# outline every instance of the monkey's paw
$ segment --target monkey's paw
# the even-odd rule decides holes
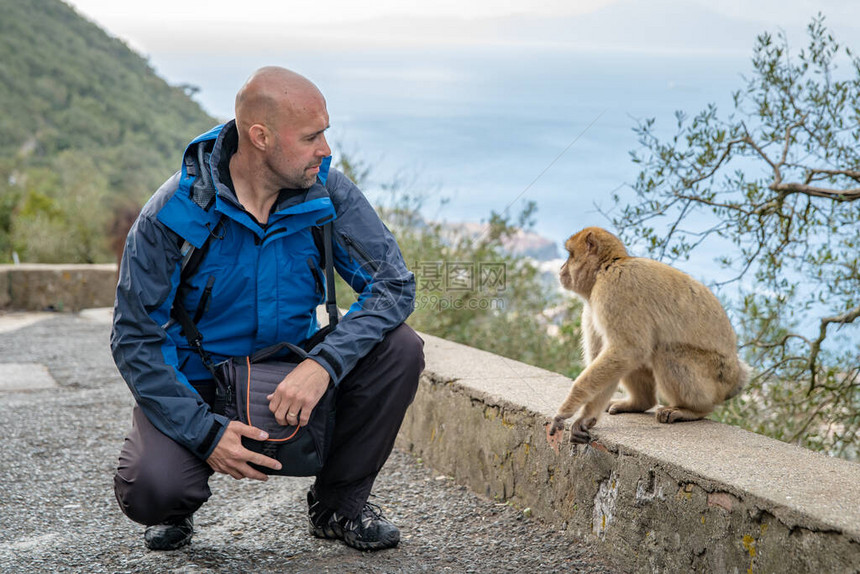
[[[549,431],[549,436],[555,436],[556,432],[563,433],[565,425],[565,420],[569,417],[564,417],[560,415],[556,415],[553,419]]]
[[[691,419],[685,416],[685,411],[676,407],[667,406],[658,408],[656,412],[656,419],[661,423],[670,424]]]
[[[592,438],[588,430],[595,425],[597,421],[596,417],[578,418],[573,424],[571,428],[570,443],[587,444],[591,442]]]
[[[606,412],[611,415],[614,415],[620,413],[626,412],[624,409],[625,401],[612,401],[607,407]]]
[[[644,412],[644,409],[634,404],[628,400],[619,400],[610,402],[606,410],[610,415],[633,412]]]

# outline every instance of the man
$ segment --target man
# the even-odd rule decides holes
[[[207,481],[214,471],[240,478],[268,479],[249,464],[278,469],[278,461],[243,448],[241,438],[265,439],[265,432],[213,413],[214,383],[203,362],[169,316],[175,298],[192,314],[213,362],[244,355],[284,340],[301,345],[318,329],[315,312],[325,293],[313,228],[333,218],[333,258],[336,269],[360,296],[337,326],[281,383],[270,398],[270,409],[282,425],[304,424],[331,382],[337,386],[336,422],[329,456],[308,494],[310,532],[319,537],[341,539],[356,549],[392,548],[399,542],[399,530],[367,501],[375,478],[388,456],[423,367],[422,341],[404,322],[413,307],[414,281],[394,239],[356,186],[337,170],[329,170],[330,150],[324,135],[329,123],[324,97],[308,79],[281,67],[259,69],[237,93],[235,119],[195,139],[184,153],[182,168],[152,196],[129,233],[120,271],[111,342],[115,362],[136,399],[132,429],[124,444],[115,478],[115,493],[125,515],[146,526],[145,543],[152,550],[176,549],[191,541],[194,513],[211,495]],[[179,289],[183,243],[207,248],[196,270]]]

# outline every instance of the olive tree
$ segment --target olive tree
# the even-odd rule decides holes
[[[809,45],[794,55],[785,34],[762,33],[755,42],[751,72],[733,97],[732,111],[722,115],[714,104],[692,117],[678,111],[672,136],[659,135],[654,119],[645,119],[636,126],[640,147],[631,156],[640,167],[632,203],[619,204],[612,221],[627,239],[645,240],[653,256],[670,262],[687,259],[718,243],[724,251],[719,260],[730,278],[713,285],[734,312],[744,353],[758,373],[744,393],[717,413],[721,420],[846,458],[857,458],[860,445],[860,246],[860,59],[832,38],[820,13],[808,26]]]

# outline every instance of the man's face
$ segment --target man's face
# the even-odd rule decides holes
[[[284,113],[280,122],[273,127],[275,143],[268,157],[269,167],[277,179],[280,188],[303,189],[311,187],[316,179],[322,159],[332,153],[323,132],[329,127],[329,118],[324,100],[321,96],[313,95],[296,101],[291,112]]]

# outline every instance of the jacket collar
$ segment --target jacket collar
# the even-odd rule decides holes
[[[209,167],[218,197],[228,202],[238,209],[242,210],[234,189],[231,180],[222,181],[222,171],[228,169],[229,159],[236,151],[238,146],[238,133],[234,119],[224,124],[217,137],[210,158]],[[328,198],[329,194],[325,186],[331,162],[331,156],[327,156],[322,162],[316,182],[309,189],[282,189],[273,209],[273,216],[282,212],[293,212],[293,208],[303,203],[321,198]]]

